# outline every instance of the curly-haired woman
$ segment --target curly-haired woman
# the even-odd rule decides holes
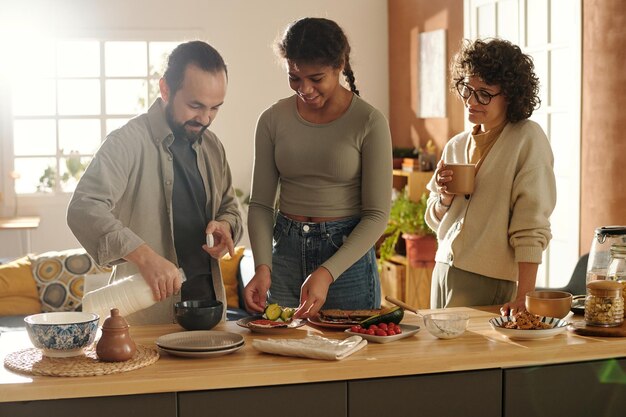
[[[343,31],[334,21],[321,18],[303,18],[290,25],[277,45],[277,53],[284,63],[293,95],[278,101],[261,114],[256,129],[254,170],[248,222],[250,239],[255,261],[255,275],[244,291],[246,306],[252,311],[262,312],[265,306],[268,289],[270,302],[299,308],[294,317],[314,316],[320,308],[367,309],[380,307],[380,285],[373,245],[385,230],[390,209],[392,177],[390,132],[385,116],[359,96],[350,62],[350,46]],[[274,210],[277,193],[280,211]],[[340,79],[345,77],[346,87],[341,84]]]
[[[556,191],[552,151],[546,135],[538,124],[528,119],[539,105],[539,81],[535,73],[532,58],[522,52],[518,46],[501,39],[466,41],[451,65],[452,87],[462,99],[473,127],[471,131],[458,134],[447,143],[428,188],[430,192],[426,221],[437,234],[439,243],[431,288],[431,308],[486,305],[502,305],[501,312],[506,315],[524,309],[525,294],[534,289],[538,267],[551,237],[549,218],[556,204]],[[472,195],[449,194],[446,184],[452,180],[453,172],[446,165],[451,164],[475,164],[475,185]]]

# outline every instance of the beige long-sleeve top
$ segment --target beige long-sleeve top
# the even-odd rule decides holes
[[[129,121],[125,126],[110,133],[95,155],[78,184],[70,202],[67,215],[68,224],[77,239],[99,265],[116,265],[111,281],[135,274],[139,271],[134,264],[126,262],[123,258],[145,242],[161,256],[178,265],[174,242],[172,213],[173,159],[169,147],[175,139],[165,119],[164,102],[158,98],[148,112]],[[223,147],[216,135],[207,129],[202,137],[193,146],[196,152],[198,166],[207,194],[207,218],[226,221],[230,224],[235,242],[242,236],[242,223],[232,182],[230,170]],[[131,323],[173,323],[173,303],[177,297],[171,297],[145,310],[136,313],[127,318]],[[211,271],[217,299],[225,303],[225,292],[217,260],[211,259]]]
[[[425,221],[437,233],[439,244],[435,260],[467,271],[498,279],[513,281],[518,279],[518,262],[541,263],[543,252],[551,239],[550,218],[556,203],[556,187],[553,166],[553,154],[546,135],[538,124],[528,119],[515,123],[507,124],[485,158],[480,169],[476,175],[474,192],[468,200],[462,195],[456,195],[450,208],[440,221],[435,215],[434,208],[439,196],[436,190],[436,180],[434,175],[427,187],[430,191]],[[467,150],[471,136],[469,132],[463,132],[451,139],[445,147],[442,158],[445,163],[469,163]]]
[[[261,114],[256,128],[254,171],[248,221],[250,239],[256,266],[265,265],[272,268],[272,242],[276,196],[280,185],[279,205],[280,210],[290,214],[314,217],[338,217],[359,216],[360,221],[336,254],[322,264],[335,279],[365,254],[381,236],[387,224],[391,201],[392,177],[391,140],[388,122],[381,113],[355,94],[347,111],[337,119],[327,124],[317,124],[306,121],[297,113],[295,95],[279,101]]]

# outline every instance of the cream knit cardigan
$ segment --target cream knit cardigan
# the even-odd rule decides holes
[[[434,208],[439,196],[436,190],[436,180],[434,175],[427,186],[430,192],[425,221],[437,234],[439,244],[435,261],[452,265],[459,269],[498,279],[518,281],[518,262],[541,263],[542,255],[552,237],[549,218],[556,204],[556,186],[553,168],[554,160],[552,151],[546,135],[538,124],[528,119],[515,123],[508,123],[485,159],[476,176],[474,193],[468,198],[462,195],[456,195],[450,208],[440,221],[435,215]],[[467,148],[471,137],[469,132],[463,132],[452,138],[445,147],[442,158],[445,163],[468,163]]]

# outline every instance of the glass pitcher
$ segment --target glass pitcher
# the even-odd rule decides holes
[[[610,261],[607,272],[607,279],[615,281],[622,285],[622,296],[626,298],[626,244],[616,244],[611,246],[610,253]]]
[[[588,283],[592,281],[606,279],[607,271],[611,257],[610,249],[612,245],[626,245],[626,226],[606,226],[597,228],[595,230],[594,238],[591,245],[587,267],[586,282]]]

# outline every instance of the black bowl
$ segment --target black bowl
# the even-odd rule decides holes
[[[215,300],[189,300],[175,303],[175,312],[176,320],[181,326],[187,330],[209,330],[216,326],[220,321],[222,317],[224,306],[222,302]]]

